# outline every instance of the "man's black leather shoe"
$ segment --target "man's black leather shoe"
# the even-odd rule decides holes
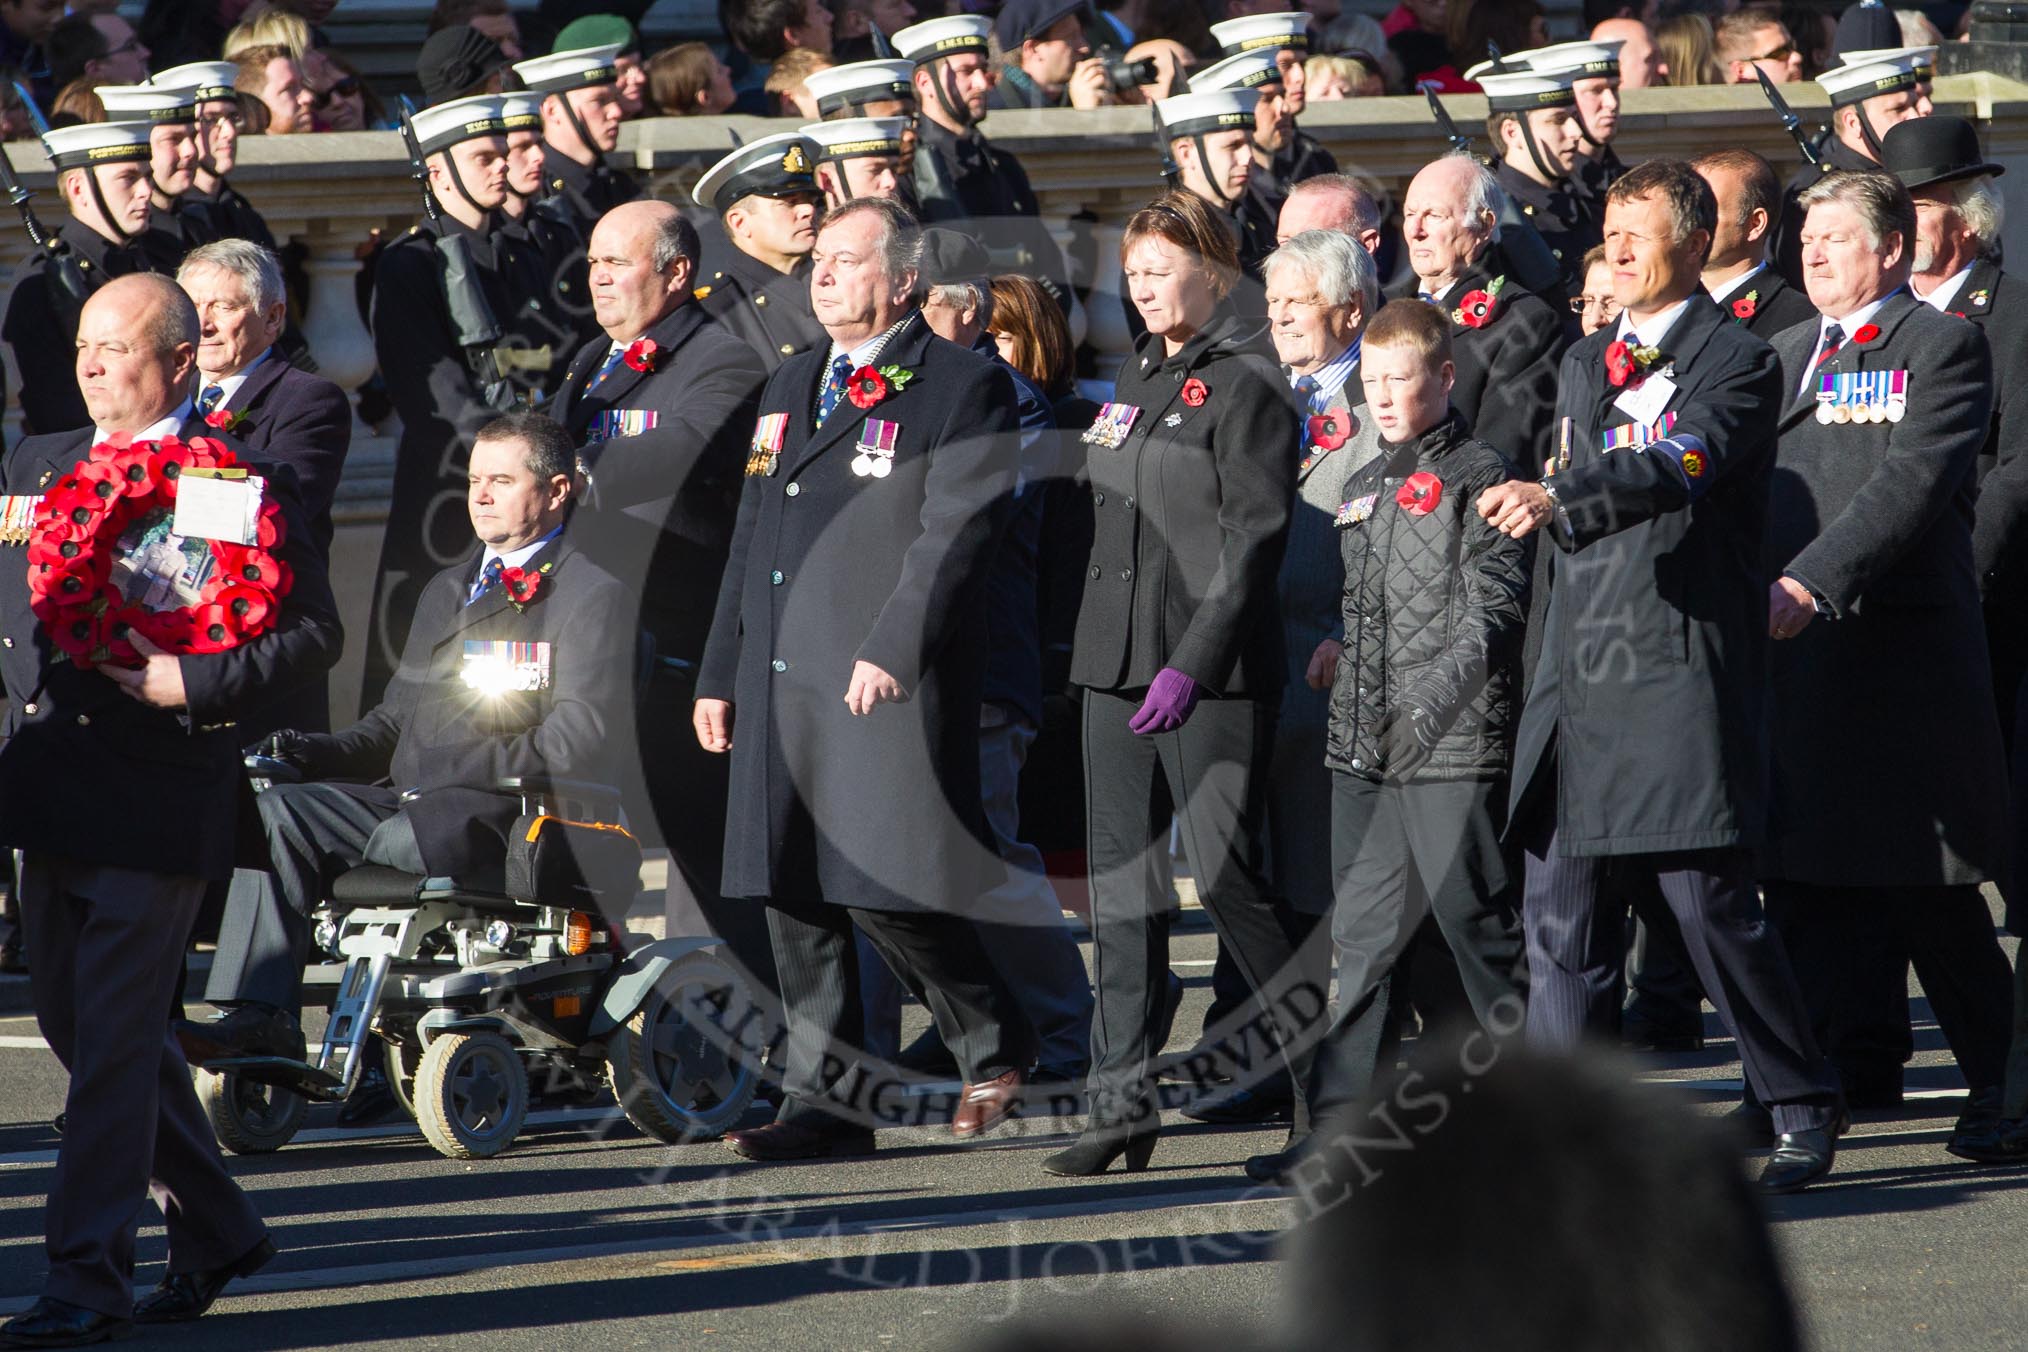
[[[86,1346],[124,1337],[133,1331],[129,1320],[76,1306],[45,1296],[22,1314],[0,1326],[0,1344],[14,1347],[47,1348]]]
[[[144,1324],[187,1322],[204,1314],[230,1281],[256,1272],[275,1256],[276,1251],[271,1241],[264,1236],[252,1249],[223,1268],[166,1275],[153,1292],[135,1304],[133,1322]]]
[[[1284,1079],[1271,1079],[1255,1088],[1234,1087],[1222,1093],[1204,1097],[1182,1110],[1183,1115],[1197,1121],[1221,1125],[1234,1125],[1293,1119],[1293,1100]]]
[[[1782,1134],[1776,1138],[1775,1148],[1759,1176],[1759,1184],[1763,1191],[1779,1194],[1795,1192],[1830,1174],[1835,1156],[1833,1134],[1825,1128]]]
[[[1281,1150],[1249,1157],[1242,1166],[1248,1178],[1258,1183],[1287,1187],[1296,1169],[1307,1156],[1310,1149],[1309,1137],[1296,1138],[1293,1131]]]
[[[2028,1118],[1997,1121],[1980,1130],[1956,1133],[1946,1145],[1947,1152],[1960,1158],[1986,1164],[2011,1165],[2028,1164]]]
[[[174,1020],[171,1025],[188,1060],[194,1065],[216,1060],[257,1056],[273,1056],[301,1061],[306,1059],[305,1040],[295,1015],[270,1006],[250,1003],[237,1006],[217,1018],[208,1021]]]

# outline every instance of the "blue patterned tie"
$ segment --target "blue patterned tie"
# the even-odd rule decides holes
[[[822,426],[844,394],[848,380],[854,368],[849,355],[841,354],[831,364],[827,378],[819,396],[816,421],[818,427]]]
[[[616,344],[612,349],[589,383],[588,388],[595,389],[618,367],[624,357],[625,349]]]
[[[1320,411],[1318,407],[1320,391],[1319,382],[1312,376],[1305,375],[1299,377],[1294,384],[1294,390],[1303,400],[1306,413],[1315,414]]]
[[[224,392],[221,385],[215,383],[204,385],[197,399],[196,410],[200,417],[208,415],[223,402]]]
[[[477,583],[468,599],[467,605],[475,603],[498,585],[503,569],[503,561],[497,557],[487,561]]]

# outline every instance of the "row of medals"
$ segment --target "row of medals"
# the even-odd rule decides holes
[[[1906,401],[1898,399],[1879,404],[1860,403],[1850,404],[1820,402],[1816,412],[1816,421],[1825,425],[1850,423],[1863,424],[1882,422],[1898,423],[1905,417]]]

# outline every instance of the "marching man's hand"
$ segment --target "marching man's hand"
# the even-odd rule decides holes
[[[1523,538],[1549,521],[1554,512],[1554,505],[1548,492],[1540,484],[1521,480],[1510,480],[1486,489],[1476,503],[1479,514],[1497,529],[1514,538]]]
[[[139,633],[130,631],[129,641],[145,661],[142,667],[134,669],[100,663],[95,669],[120,685],[125,693],[143,704],[162,709],[181,709],[188,703],[180,665],[180,658],[157,647]]]
[[[879,704],[907,702],[909,695],[895,679],[875,664],[861,660],[855,662],[849,686],[844,698],[851,713],[856,716],[866,716]]]
[[[731,748],[734,717],[734,707],[731,702],[718,699],[701,698],[695,701],[693,712],[693,726],[701,748],[713,753],[725,753]]]
[[[1769,591],[1769,635],[1778,640],[1795,637],[1817,617],[1815,601],[1808,589],[1793,579],[1783,575],[1772,584]]]

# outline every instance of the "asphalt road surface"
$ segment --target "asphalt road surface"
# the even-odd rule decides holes
[[[1026,1119],[986,1144],[954,1149],[936,1126],[885,1130],[874,1158],[756,1167],[717,1143],[672,1148],[638,1136],[610,1107],[538,1109],[517,1146],[493,1162],[461,1163],[438,1157],[408,1122],[339,1129],[317,1108],[301,1138],[278,1153],[232,1162],[271,1225],[282,1255],[194,1325],[143,1331],[144,1345],[186,1349],[460,1347],[549,1352],[559,1346],[713,1349],[958,1349],[1009,1316],[1104,1308],[1141,1318],[1260,1326],[1274,1317],[1279,1284],[1276,1254],[1292,1208],[1286,1197],[1251,1186],[1237,1168],[1246,1155],[1276,1146],[1284,1128],[1209,1128],[1170,1113],[1150,1171],[1083,1181],[1051,1179],[1037,1165],[1071,1124]],[[1956,1163],[1941,1151],[1963,1088],[1919,999],[1918,1056],[1903,1109],[1860,1117],[1829,1182],[1770,1208],[1815,1349],[2019,1349],[2028,1315],[2028,1173]],[[26,1307],[43,1279],[42,1205],[57,1142],[48,1120],[60,1109],[64,1076],[27,1017],[0,1019],[0,1315]],[[1649,1069],[1702,1111],[1722,1112],[1738,1093],[1739,1066],[1722,1038],[1701,1053],[1652,1058]],[[1176,1040],[1188,1042],[1208,997],[1209,933],[1179,934],[1174,953],[1190,988]],[[144,1289],[159,1277],[164,1237],[149,1206],[137,1279]]]

